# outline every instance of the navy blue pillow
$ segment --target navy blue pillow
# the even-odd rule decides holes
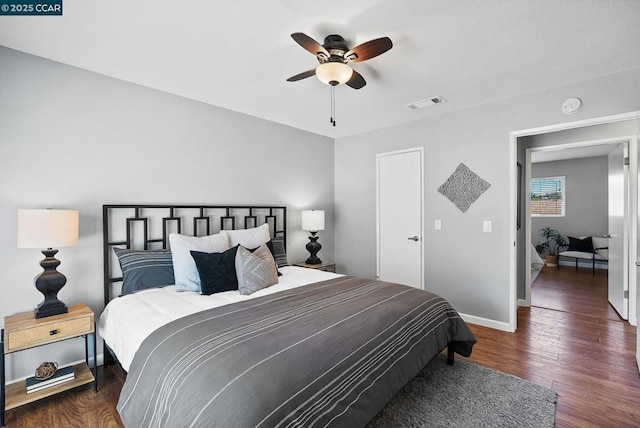
[[[135,250],[114,248],[114,252],[118,258],[123,276],[123,282],[121,295],[131,294],[141,290],[160,287],[175,284],[172,259],[170,250]]]
[[[210,295],[215,293],[234,290],[238,290],[238,283],[235,266],[235,259],[238,247],[238,245],[221,253],[208,253],[190,250],[200,276],[201,286],[202,295]]]
[[[588,237],[583,239],[568,237],[569,241],[569,247],[567,251],[577,251],[582,252],[593,253],[594,250],[592,241],[592,237]]]

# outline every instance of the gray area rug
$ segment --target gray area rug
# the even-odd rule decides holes
[[[553,427],[555,418],[557,395],[554,391],[522,379],[457,359],[453,366],[446,366],[446,359],[439,356],[424,369],[397,394],[378,415],[369,422],[367,428],[430,427],[537,427]]]

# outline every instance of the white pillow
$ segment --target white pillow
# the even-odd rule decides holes
[[[176,288],[179,291],[190,291],[201,292],[201,286],[200,277],[194,260],[190,252],[192,250],[210,253],[217,252],[223,252],[230,248],[228,235],[223,232],[217,234],[200,237],[196,237],[188,236],[172,232],[169,236]]]
[[[268,223],[267,223],[255,228],[235,230],[225,230],[229,237],[229,244],[231,248],[237,245],[241,245],[247,248],[253,249],[270,241],[271,237]]]

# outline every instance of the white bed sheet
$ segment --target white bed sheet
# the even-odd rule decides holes
[[[128,371],[135,354],[145,338],[157,329],[174,320],[200,311],[258,297],[301,286],[342,276],[338,274],[300,267],[287,266],[278,269],[283,275],[279,277],[279,283],[247,296],[241,294],[237,291],[229,291],[206,296],[193,292],[177,292],[175,286],[145,290],[137,293],[116,298],[110,302],[100,316],[98,323],[98,331],[100,335],[114,352],[123,368]]]

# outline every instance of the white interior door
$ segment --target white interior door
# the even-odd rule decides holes
[[[377,154],[377,275],[380,280],[403,284],[423,289],[423,198],[423,148],[418,148],[402,151]]]
[[[628,319],[628,275],[627,262],[628,237],[625,231],[625,213],[628,208],[627,202],[628,184],[624,164],[626,145],[621,143],[614,151],[609,154],[608,186],[609,242],[608,283],[608,298],[610,303],[623,319]]]

